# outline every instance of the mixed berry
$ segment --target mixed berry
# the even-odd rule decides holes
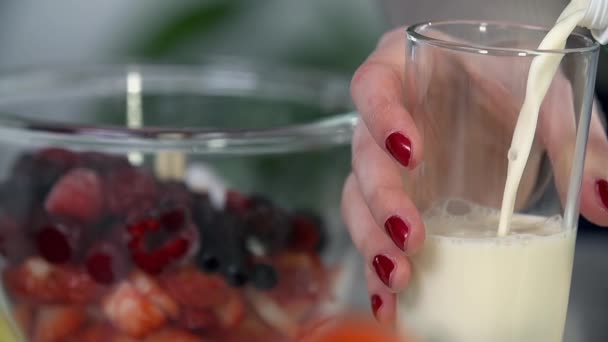
[[[321,303],[329,299],[332,274],[320,261],[319,254],[324,244],[324,230],[320,218],[311,212],[286,210],[261,195],[248,195],[235,191],[227,191],[223,207],[214,206],[207,193],[192,191],[181,182],[159,180],[144,168],[132,166],[126,158],[93,152],[73,152],[62,149],[46,149],[21,156],[16,162],[8,179],[0,185],[0,253],[4,258],[3,282],[13,305],[13,316],[29,340],[38,341],[275,341],[293,338],[304,323],[317,315]]]

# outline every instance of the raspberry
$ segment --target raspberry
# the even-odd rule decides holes
[[[49,214],[61,217],[67,217],[85,223],[93,223],[97,221],[101,215],[103,208],[103,204],[101,182],[95,171],[89,169],[80,168],[74,169],[63,176],[58,181],[53,187],[46,199],[45,208]]]
[[[85,261],[85,265],[88,272],[95,281],[102,284],[112,284],[124,276],[125,276],[128,270],[128,266],[126,258],[123,251],[115,244],[108,241],[104,241],[94,246],[91,249]]]

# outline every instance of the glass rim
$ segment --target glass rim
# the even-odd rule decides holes
[[[324,148],[336,145],[345,145],[349,143],[359,115],[352,110],[352,103],[341,96],[343,91],[348,96],[348,79],[338,75],[313,69],[308,70],[278,65],[265,65],[232,57],[207,56],[194,65],[160,64],[103,64],[24,68],[0,73],[0,140],[13,144],[42,145],[49,144],[72,147],[101,149],[121,153],[131,151],[153,152],[159,150],[175,150],[198,154],[250,154],[277,153]],[[284,93],[295,91],[294,98],[298,97],[297,89],[309,91],[310,97],[298,98],[302,103],[323,109],[323,100],[340,102],[336,106],[345,110],[306,122],[250,129],[236,127],[224,128],[195,127],[191,128],[166,127],[153,127],[131,128],[126,126],[94,124],[86,125],[57,120],[31,118],[23,114],[9,114],[1,105],[12,102],[22,85],[39,81],[36,90],[52,94],[74,78],[83,77],[112,84],[110,92],[126,94],[126,90],[116,85],[117,80],[124,83],[128,72],[138,72],[144,80],[146,76],[172,80],[179,84],[198,84],[209,71],[221,76],[222,72],[235,77],[223,80],[227,83],[220,85],[216,93],[205,93],[201,90],[201,96],[219,96],[235,94],[247,98],[248,85],[247,80],[255,79],[254,86],[267,82]],[[337,101],[332,97],[332,90],[340,94]],[[29,95],[25,90],[21,101],[27,101]],[[167,94],[180,92],[179,86]],[[144,85],[140,93],[147,92]],[[321,93],[327,89],[329,94]],[[277,102],[281,95],[276,95]]]
[[[494,55],[517,56],[521,57],[554,54],[566,55],[571,54],[585,54],[596,53],[600,48],[600,44],[586,36],[577,32],[570,33],[570,35],[578,38],[585,42],[586,46],[573,48],[555,49],[528,49],[492,46],[480,44],[458,43],[442,39],[431,37],[419,31],[431,27],[439,27],[447,25],[478,26],[492,26],[513,29],[548,32],[549,28],[538,26],[502,21],[462,20],[448,20],[446,21],[437,21],[423,22],[411,25],[406,28],[406,34],[408,39],[418,41],[441,48],[477,54],[489,54]]]

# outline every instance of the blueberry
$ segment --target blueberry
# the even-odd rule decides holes
[[[218,254],[220,257],[220,262],[222,273],[230,285],[237,287],[243,286],[248,281],[250,268],[249,263],[250,257],[245,245],[245,233],[242,220],[237,216],[223,213],[221,221],[216,229],[219,229],[221,239],[218,245]]]
[[[217,272],[219,269],[220,264],[218,259],[214,255],[203,252],[198,256],[197,261],[202,270],[209,273]]]
[[[257,288],[261,290],[268,290],[273,288],[277,285],[278,281],[278,276],[276,270],[272,266],[265,264],[259,264],[254,267],[252,274],[252,284]]]
[[[245,285],[249,279],[247,269],[242,267],[242,265],[228,265],[224,271],[224,275],[228,284],[234,287],[241,287]]]
[[[212,205],[208,196],[201,194],[197,194],[193,196],[192,213],[192,218],[195,224],[200,230],[201,243],[199,253],[197,257],[197,263],[202,270],[209,273],[220,271],[221,259],[220,253],[222,246],[222,237],[223,217],[220,213],[216,212]]]

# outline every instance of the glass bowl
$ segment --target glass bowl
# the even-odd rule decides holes
[[[345,308],[352,286],[354,265],[349,239],[340,221],[339,206],[342,184],[350,168],[349,142],[356,117],[351,113],[347,80],[324,73],[264,67],[225,59],[210,60],[198,66],[149,65],[73,67],[62,69],[26,70],[0,75],[0,245],[4,316],[1,340],[49,341],[277,341],[294,339],[325,315]]]

